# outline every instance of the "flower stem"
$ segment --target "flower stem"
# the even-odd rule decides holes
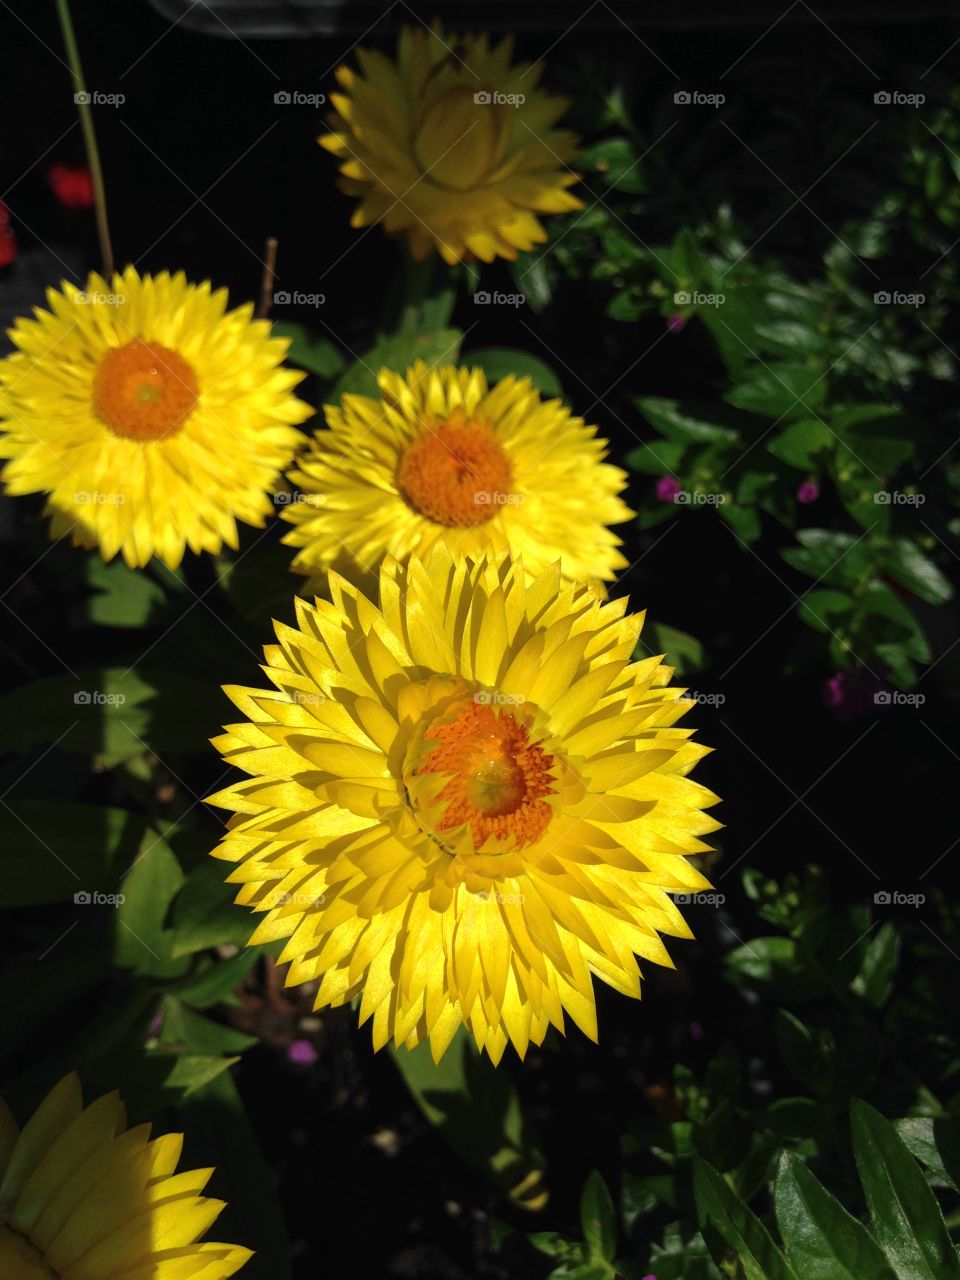
[[[68,0],[56,0],[56,7],[61,27],[66,55],[71,72],[94,194],[96,221],[104,273],[108,280],[114,272],[114,260],[109,228],[103,175],[94,127],[90,97],[86,89],[75,35]]]

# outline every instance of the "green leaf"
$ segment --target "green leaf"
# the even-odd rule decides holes
[[[75,676],[45,678],[0,697],[0,750],[22,753],[41,745],[55,744],[59,749],[86,755],[100,755],[110,764],[150,751],[158,754],[203,751],[205,742],[222,722],[223,700],[215,680],[199,680],[169,669],[145,665],[127,671],[121,667],[84,671]]]
[[[733,428],[704,421],[681,410],[678,401],[656,397],[637,397],[633,402],[650,423],[670,439],[688,444],[719,443],[739,443],[740,434]]]
[[[853,599],[848,593],[831,589],[813,589],[804,594],[797,608],[798,615],[805,624],[824,634],[836,630],[840,620],[852,611],[854,604]]]
[[[580,1211],[583,1234],[592,1257],[612,1261],[616,1253],[617,1241],[616,1215],[613,1200],[605,1181],[597,1170],[592,1170],[588,1176],[581,1196]]]
[[[953,596],[952,585],[935,564],[923,555],[916,543],[911,538],[897,538],[889,545],[885,558],[885,564],[890,577],[930,604],[938,605],[948,602]]]
[[[85,559],[86,580],[97,592],[87,601],[87,617],[96,625],[135,628],[153,624],[161,620],[167,611],[167,598],[163,587],[152,578],[149,569],[132,570],[119,559],[107,564],[98,556],[92,555]]]
[[[775,936],[757,938],[727,953],[725,963],[730,981],[739,986],[767,988],[765,993],[774,998],[804,999],[817,993],[820,988],[818,981],[799,961],[796,941],[790,938]]]
[[[799,364],[784,362],[752,367],[749,378],[724,396],[727,403],[750,412],[774,418],[804,418],[823,404],[828,382],[818,371]]]
[[[463,1160],[492,1178],[518,1206],[534,1210],[542,1208],[548,1197],[543,1185],[544,1164],[536,1138],[522,1111],[519,1099],[507,1074],[476,1054],[468,1036],[460,1031],[438,1064],[433,1063],[429,1043],[423,1043],[413,1050],[391,1048],[392,1058],[421,1110]]]
[[[123,870],[135,859],[147,829],[145,817],[127,810],[70,803],[53,804],[45,800],[20,800],[0,805],[0,847],[3,851],[3,874],[0,878],[0,904],[7,907],[43,904],[86,894],[89,901],[80,900],[79,907],[94,907],[93,895],[113,893]]]
[[[915,1157],[927,1166],[938,1182],[960,1191],[960,1117],[950,1115],[933,1118],[925,1117],[909,1117],[893,1123],[898,1134]]]
[[[626,465],[633,470],[643,474],[659,476],[676,472],[679,468],[682,457],[688,446],[683,443],[658,438],[650,442],[646,442],[629,452],[625,458]]]
[[[875,1008],[881,1008],[890,996],[899,961],[900,949],[900,935],[892,921],[886,921],[870,940],[859,971],[851,984],[851,989]]]
[[[761,517],[754,507],[728,502],[719,505],[718,509],[721,517],[731,528],[735,534],[743,543],[750,544],[759,538],[762,530]]]
[[[819,581],[823,580],[832,585],[846,586],[856,582],[863,569],[869,555],[869,549],[864,538],[857,546],[858,539],[847,533],[831,529],[802,529],[796,534],[801,547],[788,548],[782,552],[783,558],[793,567]]]
[[[492,385],[509,375],[519,378],[529,378],[533,384],[542,394],[552,397],[561,397],[563,393],[559,379],[552,369],[542,360],[521,350],[509,348],[487,348],[466,353],[462,356],[462,363],[471,367],[480,367],[486,375],[488,382]]]
[[[693,1156],[694,1187],[699,1221],[702,1227],[713,1226],[737,1255],[747,1280],[799,1280],[794,1271],[761,1222],[731,1189],[721,1175],[701,1157]]]
[[[346,363],[343,355],[328,339],[302,325],[291,323],[273,321],[272,336],[289,339],[291,344],[286,357],[287,361],[326,380],[333,380],[343,369]]]
[[[510,264],[510,271],[519,291],[524,295],[527,303],[535,313],[542,312],[552,302],[552,288],[547,263],[549,248],[519,254],[516,260]]]
[[[186,971],[188,961],[175,959],[173,955],[173,931],[165,923],[170,905],[184,882],[184,875],[177,859],[165,842],[154,831],[147,831],[136,860],[122,882],[123,902],[117,907],[114,940],[114,957],[118,966],[146,976],[161,977],[176,976]]]
[[[201,1055],[238,1055],[258,1042],[256,1037],[245,1034],[202,1015],[171,994],[164,998],[163,1011],[163,1021],[158,1042],[166,1047]]]
[[[239,1003],[233,995],[235,989],[260,957],[261,951],[259,947],[248,947],[226,960],[210,962],[185,984],[176,988],[176,995],[187,1004],[199,1009],[205,1009],[219,1003]]]
[[[625,137],[616,137],[604,140],[578,153],[578,167],[584,172],[593,172],[599,174],[605,186],[622,191],[627,194],[644,194],[648,190],[633,142]]]
[[[193,870],[174,901],[172,915],[173,933],[172,954],[176,957],[225,944],[245,946],[253,929],[247,910],[234,904],[236,887],[225,883],[225,869],[222,863],[210,858]]]
[[[831,448],[835,443],[835,438],[828,428],[818,420],[809,419],[792,423],[767,442],[766,447],[772,454],[790,465],[805,471],[813,469],[816,465],[816,458],[818,454]]]
[[[664,653],[668,664],[674,668],[678,676],[684,678],[689,675],[702,670],[706,662],[706,657],[702,643],[692,635],[662,623],[654,623],[652,629],[653,647],[655,651]]]
[[[882,1253],[863,1225],[850,1215],[793,1153],[783,1152],[775,1187],[775,1201],[777,1222],[789,1261],[803,1280],[896,1280]]]
[[[330,394],[330,399],[337,404],[345,394],[363,395],[379,399],[378,374],[384,367],[402,375],[418,360],[423,360],[430,367],[457,362],[462,333],[459,329],[445,328],[436,330],[392,337],[383,337],[341,376]]]
[[[960,1275],[960,1261],[945,1227],[938,1203],[909,1150],[892,1125],[866,1102],[855,1098],[851,1105],[854,1154],[870,1212],[872,1232],[900,1280],[956,1280]]]

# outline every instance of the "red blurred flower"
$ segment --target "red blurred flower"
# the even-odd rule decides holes
[[[10,214],[7,206],[0,201],[0,267],[4,267],[13,262],[18,253],[18,246],[15,233],[10,224]]]
[[[57,200],[64,206],[71,209],[84,209],[92,207],[94,202],[92,178],[86,166],[74,166],[57,163],[50,166],[47,172],[48,182]]]

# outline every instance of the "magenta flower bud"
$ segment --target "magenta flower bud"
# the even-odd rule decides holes
[[[317,1051],[311,1041],[304,1039],[298,1039],[291,1042],[287,1051],[288,1060],[293,1064],[299,1066],[312,1066],[318,1059]]]
[[[664,475],[658,480],[656,488],[656,496],[659,501],[667,503],[673,503],[675,495],[681,492],[682,487],[677,479],[669,475]]]
[[[686,325],[687,319],[685,315],[678,313],[674,313],[667,317],[666,326],[668,332],[674,333],[682,331]]]
[[[817,501],[820,495],[820,489],[814,480],[809,480],[802,483],[796,490],[796,500],[800,503],[806,505]]]

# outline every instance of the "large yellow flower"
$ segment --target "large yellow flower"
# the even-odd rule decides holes
[[[131,567],[144,566],[154,554],[175,569],[187,548],[197,552],[237,546],[237,519],[260,527],[273,508],[269,495],[303,436],[293,428],[313,412],[290,392],[303,375],[281,367],[289,341],[271,338],[268,322],[251,320],[251,305],[227,312],[227,291],[189,285],[182,274],[140,278],[132,266],[108,282],[93,273],[84,292],[65,282],[61,292],[48,291],[49,311],[37,310],[35,319],[19,319],[10,334],[17,351],[0,363],[0,458],[10,459],[0,475],[12,495],[46,491],[53,538],[71,534],[75,545],[100,548],[105,560],[120,552]]]
[[[488,263],[498,256],[512,260],[547,239],[537,215],[578,209],[582,203],[566,190],[577,178],[567,167],[578,142],[574,134],[553,128],[569,103],[538,88],[542,65],[512,62],[513,38],[507,37],[491,49],[486,35],[446,36],[437,25],[431,30],[405,28],[400,34],[395,62],[377,51],[358,49],[359,74],[342,65],[335,74],[344,92],[330,95],[337,112],[330,119],[332,131],[318,140],[341,161],[341,189],[361,199],[351,221],[358,228],[381,222],[388,234],[406,236],[414,259],[423,260],[435,246],[448,264],[473,256]]]
[[[250,944],[287,938],[288,984],[321,979],[315,1005],[340,1005],[359,995],[361,1023],[372,1018],[375,1048],[390,1039],[411,1048],[427,1037],[438,1060],[462,1023],[496,1062],[510,1039],[521,1056],[567,1013],[593,1039],[597,1034],[592,975],[631,997],[641,994],[637,957],[671,966],[659,934],[691,936],[669,893],[701,889],[707,883],[687,858],[708,848],[697,837],[719,825],[701,811],[717,797],[685,776],[706,750],[674,724],[688,706],[658,657],[631,662],[642,619],[625,615],[625,601],[601,602],[588,587],[563,581],[557,565],[530,583],[521,563],[502,557],[469,562],[437,547],[426,559],[387,560],[381,570],[378,608],[338,574],[330,574],[332,601],[298,602],[298,628],[276,624],[278,644],[265,649],[272,690],[226,689],[247,719],[214,741],[227,760],[252,776],[212,798],[236,814],[215,856],[234,863],[239,903],[267,913]]]
[[[115,1092],[104,1096],[85,1108],[76,1074],[57,1084],[21,1132],[6,1106],[0,1101],[0,1275],[6,1280],[179,1280],[225,1280],[236,1273],[252,1255],[247,1248],[221,1243],[197,1243],[225,1206],[223,1201],[201,1196],[213,1169],[175,1172],[183,1144],[182,1134],[168,1134],[151,1141],[149,1125],[126,1129],[124,1106]]]
[[[482,370],[450,367],[429,370],[421,360],[404,377],[385,369],[378,375],[382,400],[346,394],[342,408],[326,406],[327,430],[317,432],[290,478],[298,491],[283,515],[296,527],[283,541],[302,548],[291,567],[307,575],[352,562],[365,572],[375,568],[388,552],[400,559],[443,542],[453,553],[476,556],[492,550],[522,555],[528,573],[536,575],[562,555],[564,574],[574,579],[609,580],[628,563],[618,549],[621,540],[605,526],[629,520],[633,514],[619,496],[627,480],[624,471],[605,462],[607,443],[557,400],[544,401],[528,379],[505,378],[489,390]]]

